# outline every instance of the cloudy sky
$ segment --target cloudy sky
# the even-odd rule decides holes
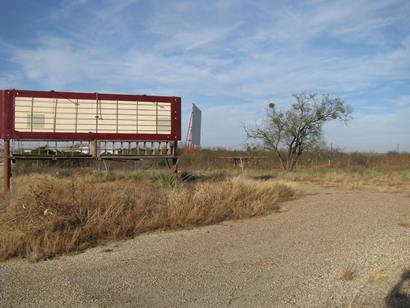
[[[354,120],[347,125],[332,123],[325,127],[325,137],[327,142],[347,151],[386,151],[398,149],[410,151],[410,0],[282,1],[225,0],[217,1],[170,1],[126,0],[108,1],[74,0],[69,1],[21,0],[10,1],[2,0],[0,14],[0,88],[157,94],[181,96],[183,100],[184,122],[184,134],[192,101],[203,110],[203,145],[238,148],[244,145],[243,124],[252,124],[263,118],[266,103],[272,100],[284,109],[292,101],[291,94],[302,90],[339,95],[354,108]]]

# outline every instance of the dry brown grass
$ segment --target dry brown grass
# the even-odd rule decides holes
[[[278,177],[288,180],[293,181],[310,182],[325,186],[335,186],[353,190],[365,190],[383,192],[410,192],[410,172],[403,173],[380,172],[369,169],[364,170],[360,172],[355,172],[333,169],[316,171],[305,169],[301,169],[288,173],[281,173]]]
[[[245,159],[244,172],[251,175],[271,175],[295,181],[312,182],[325,186],[337,186],[352,190],[363,190],[387,192],[410,192],[410,153],[397,153],[393,152],[385,154],[365,153],[344,153],[339,151],[331,152],[325,150],[317,153],[305,153],[299,161],[297,171],[286,173],[281,171],[279,162],[272,153],[264,151],[230,151],[221,149],[209,150],[204,149],[197,152],[183,155],[181,161],[181,166],[187,168],[198,171],[210,170],[214,169],[223,170],[228,173],[243,173],[242,169],[237,163],[236,167],[230,157],[241,157]]]
[[[350,190],[381,192],[395,193],[397,192],[410,193],[410,170],[392,171],[377,171],[373,169],[365,169],[358,171],[335,169],[297,169],[291,172],[284,172],[280,170],[266,170],[252,169],[248,168],[243,171],[236,169],[222,169],[225,175],[229,177],[242,174],[250,178],[263,180],[264,179],[282,179],[286,181],[312,183],[327,187],[338,187]],[[210,173],[211,170],[199,171],[204,174]]]
[[[13,193],[3,197],[0,207],[0,259],[6,259],[19,256],[34,260],[44,259],[70,252],[80,251],[110,240],[125,239],[144,232],[159,230],[171,230],[218,223],[225,220],[240,219],[265,214],[279,209],[278,202],[292,198],[295,192],[288,184],[270,180],[264,182],[237,177],[216,182],[207,181],[170,187],[150,178],[140,178],[136,179],[124,178],[114,180],[110,177],[99,180],[92,176],[74,176],[60,179],[50,175],[20,176],[14,180],[14,189]]]
[[[330,167],[344,170],[355,171],[359,171],[365,169],[373,169],[382,172],[386,172],[406,170],[410,170],[410,153],[395,153],[393,152],[384,154],[370,153],[344,153],[337,150],[332,152],[324,150],[317,152],[305,152],[300,159],[298,163],[298,168],[321,169],[326,169]],[[233,151],[225,149],[202,149],[193,153],[182,153],[181,167],[195,170],[212,168],[225,169],[233,168],[232,160],[227,159],[227,157],[240,157],[247,158],[245,165],[246,168],[265,170],[280,169],[280,164],[278,159],[272,152],[260,150],[240,151],[235,150]],[[235,168],[240,169],[238,165]]]
[[[400,222],[399,225],[400,226],[406,228],[410,228],[410,221],[407,222],[403,221],[404,222]]]
[[[371,274],[368,280],[369,283],[373,284],[377,284],[387,280],[388,278],[388,272],[386,268],[379,268]]]

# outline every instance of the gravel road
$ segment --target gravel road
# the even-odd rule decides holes
[[[141,235],[134,239],[88,250],[81,254],[61,257],[48,261],[32,263],[22,260],[12,260],[0,264],[0,306],[8,307],[25,306],[162,306],[190,306],[213,307],[217,306],[320,307],[383,307],[410,307],[410,195],[406,193],[357,192],[306,185],[300,187],[303,194],[298,199],[283,204],[284,211],[267,216],[177,232],[166,232]],[[351,280],[340,279],[347,270],[354,272]]]

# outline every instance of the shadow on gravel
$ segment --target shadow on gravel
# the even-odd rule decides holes
[[[410,307],[410,270],[408,270],[403,273],[401,278],[399,282],[393,287],[387,296],[385,300],[386,307],[393,308]]]

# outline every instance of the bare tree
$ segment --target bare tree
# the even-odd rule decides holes
[[[351,110],[350,106],[346,105],[342,99],[336,96],[326,95],[309,94],[303,92],[293,95],[296,101],[291,105],[287,111],[283,112],[277,109],[274,103],[268,103],[267,116],[262,126],[257,126],[252,128],[246,127],[245,129],[248,139],[260,141],[266,150],[272,151],[279,159],[281,165],[284,170],[292,170],[303,152],[318,145],[322,142],[322,128],[324,123],[335,120],[341,120],[345,122],[351,119]]]

